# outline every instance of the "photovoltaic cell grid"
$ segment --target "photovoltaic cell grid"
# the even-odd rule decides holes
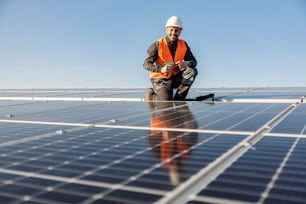
[[[227,199],[255,203],[305,203],[306,198],[305,189],[306,191],[305,182],[305,151],[305,138],[269,137],[265,136],[253,146],[253,150],[249,150],[227,169],[222,174],[199,193],[195,200],[189,203],[202,203],[199,201],[205,201],[205,198],[220,198],[224,203]]]
[[[1,90],[0,106],[0,203],[159,203],[306,203],[305,147],[306,107],[303,101],[306,88],[278,88],[242,89],[192,89],[189,97],[215,93],[217,98],[247,99],[243,102],[234,100],[209,102],[192,102],[147,103],[140,99],[146,94],[144,89],[126,89],[14,90]],[[83,98],[110,98],[110,101],[87,101]],[[261,102],[247,101],[254,98],[263,99],[276,99],[275,101]],[[295,99],[294,103],[276,101],[285,98]],[[111,100],[115,98],[137,99],[133,101]],[[81,100],[67,100],[69,99],[81,98]],[[45,97],[38,100],[34,97]]]

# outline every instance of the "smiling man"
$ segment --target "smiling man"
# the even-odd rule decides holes
[[[166,28],[166,36],[159,39],[149,47],[146,58],[144,62],[143,67],[150,72],[150,78],[153,88],[148,88],[145,101],[157,101],[180,100],[185,100],[189,90],[197,74],[197,70],[196,68],[197,62],[188,45],[184,40],[179,38],[183,28],[182,22],[180,18],[176,16],[172,16],[167,21],[165,26]],[[174,89],[176,89],[175,95],[174,93]]]

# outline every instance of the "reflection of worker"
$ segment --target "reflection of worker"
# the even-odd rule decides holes
[[[179,100],[185,100],[190,88],[194,81],[197,74],[196,65],[197,65],[197,61],[186,42],[179,37],[183,28],[181,20],[176,16],[171,16],[166,23],[166,36],[159,39],[150,46],[147,52],[147,56],[144,62],[143,67],[150,72],[150,77],[153,88],[148,88],[145,100],[148,101],[156,101]],[[175,94],[173,97],[173,89],[177,89]]]
[[[162,130],[152,129],[148,139],[153,151],[160,159],[165,166],[169,168],[169,176],[172,184],[176,185],[180,183],[180,178],[182,174],[183,170],[182,161],[187,158],[189,154],[189,148],[194,145],[197,141],[197,133],[176,131]],[[182,128],[195,129],[197,128],[197,124],[191,112],[186,104],[180,104],[173,109],[165,108],[170,106],[174,104],[171,102],[167,102],[165,103],[160,103],[159,108],[163,107],[163,110],[157,110],[152,114],[151,121],[151,127],[156,128]]]

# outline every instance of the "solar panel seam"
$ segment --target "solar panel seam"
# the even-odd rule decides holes
[[[5,100],[26,101],[42,101],[46,102],[55,101],[77,101],[98,102],[143,102],[145,101],[143,97],[137,98],[123,98],[115,97],[117,98],[96,97],[44,97],[9,97],[1,96],[0,100],[5,101]],[[296,103],[304,101],[301,99],[235,99],[219,98],[221,99],[216,98],[217,100],[213,102],[216,103]]]
[[[4,100],[25,101],[42,101],[46,102],[55,101],[77,101],[96,102],[143,102],[144,100],[144,98],[123,98],[115,97],[117,98],[94,97],[96,98],[88,97],[34,97],[25,97],[27,96],[21,97],[6,97],[2,96],[1,98],[0,96],[0,100]]]
[[[269,137],[290,137],[297,138],[295,137],[305,138],[306,136],[306,134],[301,134],[285,133],[281,133],[269,132],[264,134]]]
[[[65,126],[69,126],[90,127],[105,128],[124,129],[145,130],[163,130],[168,131],[189,132],[207,133],[228,134],[248,135],[254,133],[251,131],[243,131],[223,130],[203,129],[198,129],[178,128],[169,128],[157,127],[155,128],[151,127],[139,126],[119,125],[100,124],[98,123],[79,123],[57,122],[41,121],[21,120],[1,120],[0,118],[0,123],[11,123],[32,124],[53,125]]]
[[[64,133],[62,132],[68,132],[77,131],[81,129],[78,127],[77,128],[73,128],[62,130],[60,130],[53,132],[37,135],[32,136],[18,139],[12,140],[13,141],[0,142],[0,147],[2,147],[16,144],[21,143],[28,142],[33,140],[44,139],[42,138],[47,138],[60,135]]]
[[[15,144],[29,141],[39,139],[49,137],[51,137],[57,134],[55,133],[45,133],[45,134],[34,136],[26,138],[19,139],[11,141],[7,141],[7,142],[0,143],[0,147],[9,146]]]

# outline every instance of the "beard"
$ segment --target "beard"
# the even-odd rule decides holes
[[[178,40],[178,35],[174,35],[176,34],[172,35],[169,35],[168,37],[171,42]]]

